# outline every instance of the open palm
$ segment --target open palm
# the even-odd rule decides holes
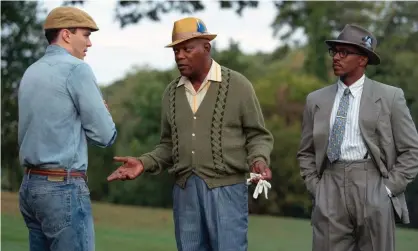
[[[117,156],[113,159],[117,162],[121,162],[124,164],[120,166],[110,175],[107,178],[108,181],[123,180],[130,180],[134,179],[143,173],[144,169],[142,162],[137,159],[133,157],[117,157]]]

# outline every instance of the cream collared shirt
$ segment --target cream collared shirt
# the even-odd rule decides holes
[[[202,84],[196,92],[192,84],[187,77],[182,76],[179,81],[177,87],[184,85],[185,87],[186,95],[189,103],[193,112],[196,113],[206,94],[208,89],[212,82],[222,82],[221,71],[221,66],[214,60],[212,60],[212,64],[210,69]]]

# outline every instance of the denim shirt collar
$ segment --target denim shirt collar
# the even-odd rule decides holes
[[[46,54],[70,54],[66,49],[58,45],[54,44],[50,45],[48,45],[46,49]]]

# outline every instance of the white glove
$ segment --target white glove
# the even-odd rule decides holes
[[[253,198],[256,199],[259,197],[257,196],[263,192],[264,189],[265,198],[268,199],[267,192],[268,194],[268,189],[271,189],[271,185],[268,181],[261,179],[259,179],[259,180],[253,194]],[[255,178],[259,178],[263,177],[259,174],[255,173],[250,173],[250,177],[251,178],[247,179],[247,185],[251,185],[252,184],[251,180]]]

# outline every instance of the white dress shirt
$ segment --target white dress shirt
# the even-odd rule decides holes
[[[365,76],[364,74],[361,78],[348,87],[339,79],[338,84],[337,83],[338,88],[333,107],[330,120],[330,136],[335,119],[340,101],[346,88],[349,88],[351,93],[349,95],[349,106],[348,110],[344,138],[341,147],[341,151],[340,160],[347,161],[351,161],[363,159],[368,151],[365,143],[361,134],[359,123],[359,119],[360,103],[364,84]],[[392,197],[391,191],[385,186],[389,196]],[[371,157],[369,153],[367,158]]]
[[[349,105],[347,113],[345,132],[342,143],[341,147],[341,151],[340,160],[347,161],[351,161],[363,159],[368,151],[360,131],[359,122],[359,118],[360,104],[363,88],[365,76],[363,75],[361,78],[348,87],[339,79],[338,84],[337,83],[338,88],[333,107],[330,119],[330,137],[332,129],[336,116],[340,101],[346,88],[349,88],[351,93],[349,95]]]

